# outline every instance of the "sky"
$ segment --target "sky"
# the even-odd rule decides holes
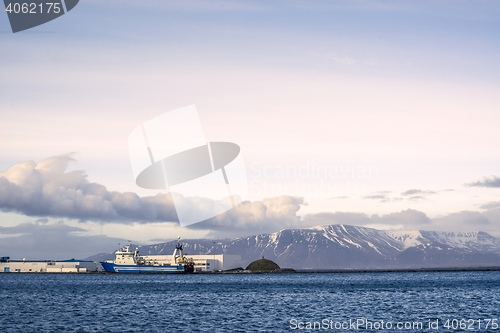
[[[0,14],[0,253],[13,258],[52,259],[82,258],[100,252],[109,252],[128,239],[137,244],[152,244],[177,238],[231,238],[327,224],[349,224],[385,229],[438,230],[454,232],[483,231],[500,237],[500,111],[500,68],[497,64],[500,51],[500,4],[496,1],[252,1],[82,0],[72,11],[55,20],[29,30],[12,34],[6,13]],[[197,108],[206,140],[238,143],[246,166],[249,194],[241,205],[213,219],[186,227],[179,227],[169,193],[139,188],[135,183],[128,152],[128,135],[139,125],[156,116],[194,103]]]

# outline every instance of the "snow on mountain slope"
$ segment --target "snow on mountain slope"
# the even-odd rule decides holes
[[[440,243],[448,246],[465,249],[481,251],[482,252],[500,252],[500,241],[499,239],[484,232],[453,232],[431,231],[421,231],[387,231],[386,233],[391,237],[403,243],[406,249],[407,248],[434,243]]]
[[[420,245],[424,240],[421,235],[420,231],[404,231],[400,230],[394,231],[390,230],[392,231],[386,231],[386,234],[390,237],[402,243],[404,247],[404,249]]]

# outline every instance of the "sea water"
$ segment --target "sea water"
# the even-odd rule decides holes
[[[279,332],[283,331],[322,332],[450,332],[455,331],[500,332],[500,272],[465,272],[362,273],[268,274],[119,275],[91,274],[33,274],[11,273],[0,274],[0,332]]]

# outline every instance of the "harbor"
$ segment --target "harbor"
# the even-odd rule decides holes
[[[0,273],[198,273],[225,272],[241,270],[241,255],[229,255],[225,254],[213,255],[196,255],[184,256],[182,244],[178,238],[178,242],[172,255],[140,255],[138,250],[131,250],[131,243],[115,252],[115,259],[98,262],[92,261],[71,259],[67,260],[16,260],[6,256],[0,258]]]

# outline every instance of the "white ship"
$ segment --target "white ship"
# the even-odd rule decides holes
[[[194,264],[192,260],[187,258],[184,258],[182,245],[180,243],[180,237],[178,237],[178,243],[172,255],[172,258],[170,264],[160,263],[153,261],[148,261],[141,257],[138,250],[132,251],[130,249],[130,243],[122,250],[115,251],[115,260],[108,260],[101,263],[106,273],[192,273],[194,270]]]

